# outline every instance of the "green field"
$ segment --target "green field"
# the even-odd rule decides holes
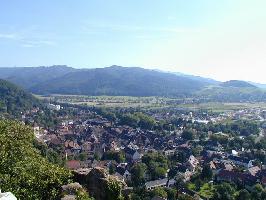
[[[54,101],[60,103],[67,103],[71,104],[92,106],[99,107],[118,107],[131,108],[129,107],[136,108],[136,107],[143,108],[165,108],[169,107],[184,108],[193,111],[202,110],[206,110],[214,112],[227,112],[234,111],[242,109],[246,109],[257,108],[266,109],[266,102],[256,103],[229,103],[211,102],[207,103],[193,104],[189,103],[191,99],[179,99],[159,97],[140,97],[118,96],[93,96],[71,95],[51,95],[49,96],[36,96],[39,98],[45,100]]]
[[[201,110],[199,109],[206,110],[210,110],[214,112],[227,112],[239,110],[244,109],[248,109],[257,108],[266,109],[266,103],[262,102],[258,103],[259,102],[253,103],[226,103],[214,102],[209,102],[211,103],[192,104],[183,104],[184,108],[188,108],[190,110]]]
[[[43,99],[54,101],[60,103],[67,103],[79,105],[83,105],[99,107],[152,107],[158,107],[167,106],[166,102],[169,98],[153,97],[139,97],[117,96],[90,96],[70,95],[53,95],[49,96],[37,96],[38,98]]]

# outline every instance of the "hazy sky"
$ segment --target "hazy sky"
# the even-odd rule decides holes
[[[44,0],[40,1],[32,0],[8,0],[0,2],[0,66],[36,66],[43,65],[64,64],[75,67],[101,67],[113,65],[134,66],[180,72],[214,78],[219,80],[240,79],[266,83],[266,23],[266,0],[103,0]]]

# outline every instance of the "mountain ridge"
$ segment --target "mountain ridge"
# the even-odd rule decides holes
[[[62,93],[94,95],[104,95],[127,96],[184,96],[189,95],[189,93],[197,90],[206,85],[205,83],[198,81],[164,72],[159,72],[138,67],[132,67],[110,66],[112,67],[90,69],[82,70],[69,73],[63,76],[49,81],[49,83],[42,83],[34,87],[30,88],[31,91],[37,93]],[[53,87],[55,85],[58,87]]]
[[[35,67],[4,67],[0,68],[0,79],[4,79],[8,81],[12,82],[26,89],[33,86],[34,84],[43,82],[48,81],[52,78],[55,78],[67,73],[74,71],[75,69],[71,67],[69,67],[65,65],[55,65],[47,67],[45,66]]]
[[[258,94],[260,88],[256,85],[246,81],[236,80],[221,82],[211,79],[198,76],[189,75],[177,72],[170,72],[153,69],[146,69],[139,67],[124,67],[116,65],[103,68],[81,68],[77,69],[63,65],[56,65],[54,66],[46,67],[0,68],[0,78],[7,80],[16,84],[33,93],[46,95],[53,94],[65,94],[88,95],[135,96],[163,96],[172,97],[211,96],[219,93],[219,98],[223,99],[223,93],[226,97],[230,94],[238,94],[237,98],[246,97],[249,90],[248,95]],[[259,95],[264,97],[264,92],[260,92]]]

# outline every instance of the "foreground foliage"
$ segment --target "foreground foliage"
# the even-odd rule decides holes
[[[61,185],[67,183],[70,177],[70,173],[64,169],[50,163],[38,153],[38,152],[33,146],[34,136],[30,128],[18,122],[10,121],[0,121],[0,187],[4,191],[9,191],[15,194],[18,199],[55,199],[59,196]]]

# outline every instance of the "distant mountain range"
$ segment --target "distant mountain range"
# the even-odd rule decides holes
[[[186,77],[191,79],[203,82],[209,84],[213,84],[215,85],[220,83],[220,82],[210,78],[206,78],[199,76],[190,75],[178,72],[168,72],[174,74],[178,76]]]
[[[257,83],[255,82],[249,82],[251,81],[247,82],[257,87],[262,89],[266,89],[266,84]]]
[[[58,66],[42,67],[4,67],[0,68],[0,78],[3,79],[7,80],[16,84],[26,89],[28,89],[32,87],[37,84],[45,82],[62,76],[68,73],[76,71],[74,68],[68,67],[63,65]]]
[[[74,94],[97,95],[142,96],[178,96],[182,97],[187,96],[207,85],[206,83],[181,76],[177,76],[173,74],[160,72],[136,67],[128,68],[117,66],[113,66],[105,68],[90,69],[78,70],[50,80],[37,84],[29,88],[29,90],[35,93],[40,94],[61,93],[59,94]]]
[[[229,95],[232,93],[238,98],[242,98],[250,99],[250,95],[258,95],[264,98],[264,91],[259,89],[260,85],[248,82],[235,80],[228,81],[223,83],[212,79],[179,73],[164,72],[156,70],[150,70],[137,67],[129,67],[113,66],[104,68],[86,69],[77,69],[66,66],[53,66],[49,67],[0,68],[0,78],[10,81],[20,86],[33,93],[40,94],[65,94],[88,95],[144,96],[162,96],[177,97],[206,96],[209,98],[218,98]]]

